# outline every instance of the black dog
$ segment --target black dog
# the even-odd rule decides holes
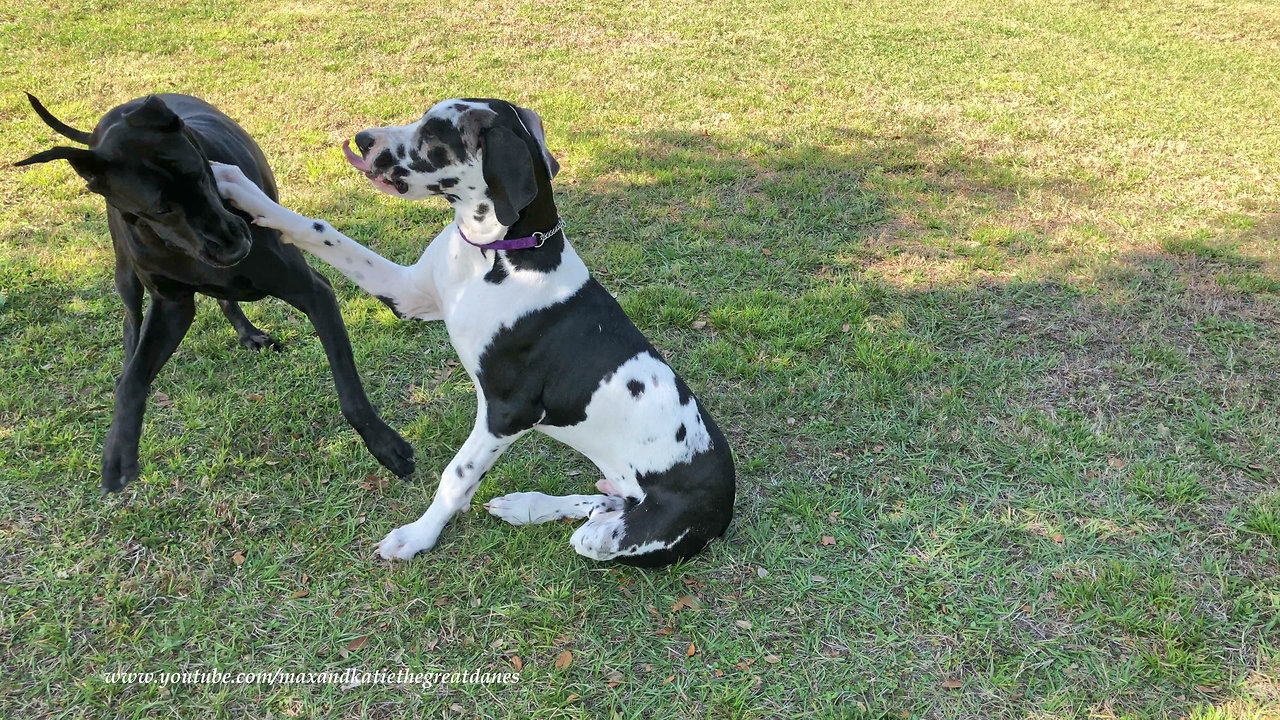
[[[328,281],[308,265],[299,250],[280,242],[278,231],[251,225],[220,199],[208,162],[212,160],[235,165],[274,199],[277,195],[273,176],[259,147],[237,124],[210,105],[194,97],[174,94],[148,95],[109,110],[91,134],[71,128],[54,117],[34,96],[27,95],[37,114],[55,131],[89,148],[53,147],[15,164],[20,166],[66,159],[93,192],[106,198],[109,228],[116,256],[115,285],[125,305],[123,374],[117,379],[114,416],[104,448],[102,470],[103,488],[116,492],[139,475],[137,455],[143,413],[151,382],[179,344],[193,320],[195,292],[215,297],[236,331],[241,344],[251,349],[277,346],[274,340],[251,324],[236,303],[274,296],[305,312],[320,336],[337,386],[342,412],[380,463],[401,477],[414,471],[413,448],[381,419],[363,391],[339,308]],[[141,313],[144,286],[151,297],[145,320]]]

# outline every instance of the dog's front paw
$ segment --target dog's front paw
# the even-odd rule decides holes
[[[287,235],[296,232],[303,226],[308,225],[307,219],[296,213],[281,206],[273,200],[257,185],[250,180],[239,167],[222,163],[210,162],[219,194],[238,209],[253,217],[254,224],[278,230]]]
[[[101,487],[108,492],[119,492],[129,483],[136,480],[140,474],[137,461],[136,454],[131,456],[127,453],[117,450],[109,444],[104,453],[101,471]]]
[[[394,530],[382,539],[378,546],[378,551],[381,557],[387,560],[409,560],[418,552],[432,548],[437,540],[438,534],[430,532],[412,523]]]
[[[415,470],[414,453],[412,446],[397,433],[389,427],[384,425],[379,429],[373,430],[363,435],[366,447],[382,465],[391,471],[398,477],[404,479],[412,476]]]

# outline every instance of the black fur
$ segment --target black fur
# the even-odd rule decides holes
[[[380,462],[402,477],[413,473],[412,447],[382,421],[363,391],[338,306],[326,278],[310,268],[298,249],[281,243],[277,231],[245,223],[247,217],[221,202],[208,160],[237,165],[273,199],[277,197],[273,176],[259,147],[237,124],[207,103],[188,95],[164,94],[135,99],[107,112],[90,135],[60,123],[32,96],[32,107],[55,129],[73,139],[86,141],[89,147],[64,158],[47,157],[47,151],[18,164],[66,158],[107,203],[107,220],[116,255],[115,284],[124,304],[124,369],[117,382],[114,416],[104,447],[102,468],[103,488],[116,492],[138,476],[138,447],[145,404],[152,381],[181,341],[193,320],[196,292],[217,298],[243,345],[253,348],[276,346],[276,342],[251,324],[236,303],[274,296],[287,302],[308,315],[322,341],[336,382],[342,411]],[[151,296],[145,319],[141,307],[144,287]]]

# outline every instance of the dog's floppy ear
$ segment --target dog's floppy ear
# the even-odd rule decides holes
[[[501,224],[509,227],[515,223],[520,213],[537,195],[537,184],[533,169],[533,159],[525,142],[513,132],[503,127],[495,125],[483,131],[480,137],[480,144],[482,152],[482,173],[492,199],[496,217]]]
[[[87,181],[91,182],[105,170],[106,163],[91,150],[64,146],[56,146],[14,163],[15,166],[23,166],[59,160],[67,160],[79,175]]]
[[[551,178],[555,177],[560,168],[559,164],[551,155],[547,147],[543,125],[539,115],[532,110],[518,106],[513,105],[518,117],[537,142],[541,150],[541,154],[549,172]]]
[[[129,126],[164,131],[178,131],[182,125],[181,119],[157,95],[148,95],[141,106],[127,113],[124,118]]]

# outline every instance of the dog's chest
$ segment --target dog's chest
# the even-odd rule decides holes
[[[576,255],[566,249],[559,266],[550,272],[516,270],[508,263],[503,263],[504,273],[493,273],[494,251],[481,254],[475,247],[449,247],[449,261],[437,276],[437,288],[446,326],[461,363],[473,375],[478,374],[481,357],[499,334],[510,330],[520,318],[566,300],[575,294],[590,277],[586,267]]]

